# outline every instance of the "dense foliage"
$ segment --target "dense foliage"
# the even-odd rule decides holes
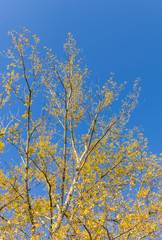
[[[137,128],[129,130],[125,127],[136,104],[139,94],[138,80],[135,81],[132,92],[121,102],[120,94],[126,84],[118,86],[112,74],[103,87],[99,83],[91,86],[87,68],[82,66],[82,60],[78,58],[79,51],[76,47],[76,42],[70,34],[64,47],[65,60],[59,61],[52,51],[46,47],[42,50],[45,54],[40,54],[38,49],[39,39],[36,35],[32,36],[28,30],[24,28],[21,33],[13,32],[9,33],[12,38],[12,45],[6,54],[10,62],[5,73],[1,75],[0,94],[0,103],[1,113],[5,117],[1,118],[0,141],[1,160],[0,181],[0,231],[1,239],[94,239],[106,239],[110,240],[121,239],[160,239],[161,218],[162,210],[160,186],[161,175],[160,158],[148,152],[147,141]]]

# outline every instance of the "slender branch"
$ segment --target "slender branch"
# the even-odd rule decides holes
[[[73,150],[74,151],[77,163],[78,165],[79,163],[79,159],[76,149],[74,135],[74,131],[72,121],[72,115],[71,118],[71,138]]]
[[[78,217],[79,222],[83,225],[89,236],[89,239],[92,240],[93,240],[92,237],[91,233],[87,226],[86,227],[86,223],[85,225]]]
[[[41,173],[43,173],[44,176],[47,184],[48,190],[49,199],[50,203],[50,226],[49,230],[50,234],[50,237],[52,237],[52,233],[53,219],[53,207],[52,192],[52,187],[50,182],[48,178],[46,173],[37,165],[35,161],[33,161],[34,164]],[[56,202],[55,205],[57,205]]]
[[[21,62],[24,75],[24,76],[29,93],[28,94],[27,114],[27,135],[26,148],[25,152],[26,156],[25,171],[25,179],[26,197],[28,207],[29,217],[31,222],[32,228],[32,235],[35,235],[35,230],[34,217],[32,212],[32,208],[29,193],[29,156],[30,138],[30,124],[31,106],[31,99],[32,93],[29,84],[26,74],[26,71],[23,56],[21,52],[20,51]]]
[[[67,149],[67,125],[68,109],[67,94],[65,90],[65,109],[64,124],[64,142],[63,157],[63,163],[62,172],[61,187],[60,201],[60,205],[61,207],[63,206],[64,196],[65,179],[66,165]]]

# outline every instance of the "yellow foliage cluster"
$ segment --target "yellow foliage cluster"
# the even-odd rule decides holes
[[[4,127],[0,132],[0,151],[2,160],[0,174],[0,233],[1,239],[52,239],[60,240],[71,239],[107,239],[111,240],[120,239],[160,239],[161,229],[162,199],[160,182],[161,178],[161,158],[148,152],[147,141],[138,129],[128,130],[126,126],[131,114],[137,103],[140,89],[138,78],[134,84],[133,89],[123,101],[118,101],[120,97],[120,92],[124,87],[125,83],[119,86],[114,80],[114,74],[110,73],[110,77],[102,87],[99,83],[89,88],[87,67],[82,67],[83,61],[79,57],[79,51],[76,46],[76,42],[70,33],[64,46],[65,60],[61,61],[53,54],[51,49],[44,47],[44,57],[39,52],[39,38],[35,35],[31,35],[29,30],[23,28],[21,33],[10,32],[12,39],[12,47],[8,50],[7,55],[11,62],[7,67],[7,73],[2,78],[0,98],[0,109],[3,108],[4,118],[3,123]],[[118,109],[115,113],[111,109]]]

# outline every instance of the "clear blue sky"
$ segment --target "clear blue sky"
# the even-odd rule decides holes
[[[84,50],[83,55],[89,68],[93,72],[93,76],[100,77],[101,81],[105,81],[110,72],[115,72],[115,81],[120,82],[127,81],[129,86],[138,77],[142,78],[141,85],[142,89],[140,98],[140,102],[133,114],[130,124],[131,126],[136,125],[143,128],[144,135],[148,138],[150,150],[156,153],[162,152],[162,0],[0,0],[0,51],[9,47],[10,39],[6,33],[10,30],[20,30],[20,26],[24,26],[39,36],[41,40],[41,44],[54,49],[57,54],[62,53],[62,47],[68,32],[72,33],[77,41],[79,47]],[[4,60],[0,55],[0,64],[3,65]]]

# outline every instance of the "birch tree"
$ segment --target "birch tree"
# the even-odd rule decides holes
[[[79,50],[73,37],[70,33],[64,46],[64,60],[59,60],[52,50],[45,47],[40,54],[39,39],[36,35],[31,35],[30,31],[24,28],[20,34],[14,31],[9,33],[12,39],[12,45],[5,55],[9,58],[9,64],[5,73],[1,74],[1,112],[3,116],[0,135],[1,166],[0,177],[0,231],[1,239],[83,239],[97,240],[102,239],[114,240],[119,239],[160,239],[162,206],[160,185],[161,177],[161,157],[148,152],[147,141],[137,127],[128,130],[127,124],[132,111],[137,104],[140,89],[138,78],[134,83],[132,90],[123,100],[120,94],[126,88],[126,84],[117,84],[112,73],[103,86],[99,83],[91,84],[87,67],[83,67],[83,61],[79,57]]]

